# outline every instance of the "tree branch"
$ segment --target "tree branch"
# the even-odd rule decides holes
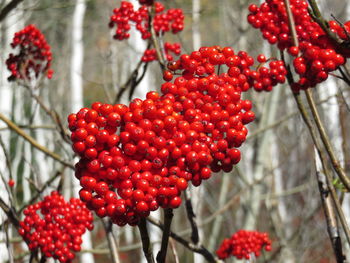
[[[330,158],[333,167],[342,182],[348,191],[350,191],[350,180],[346,175],[338,159],[337,159],[329,138],[326,132],[323,124],[320,117],[316,106],[312,95],[312,91],[309,89],[305,91],[305,92],[307,100],[317,127],[320,134],[321,139]]]
[[[149,236],[147,228],[146,220],[145,218],[141,218],[139,223],[138,226],[140,232],[143,250],[145,256],[148,263],[155,263],[152,250],[152,245],[151,245]]]
[[[41,145],[32,137],[26,133],[14,123],[10,120],[6,118],[3,114],[0,113],[0,120],[1,120],[6,123],[8,127],[22,137],[27,141],[34,147],[46,154],[48,156],[54,159],[64,165],[72,169],[74,169],[74,165],[64,160],[57,154],[51,151],[45,147]]]
[[[8,14],[14,9],[16,8],[18,4],[19,4],[24,0],[13,0],[7,4],[0,12],[0,22],[4,19],[5,19]]]
[[[171,208],[167,208],[165,209],[164,210],[164,224],[163,233],[162,237],[161,248],[157,255],[156,259],[158,263],[165,263],[167,251],[168,243],[171,230],[171,224],[173,216],[173,211]]]

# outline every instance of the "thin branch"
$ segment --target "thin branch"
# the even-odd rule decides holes
[[[315,22],[317,22],[319,25],[327,35],[329,37],[336,43],[341,46],[344,46],[344,44],[348,44],[344,41],[337,36],[338,35],[333,32],[332,32],[329,26],[328,21],[323,18],[321,13],[315,0],[308,0],[309,4],[310,4],[311,8],[309,8],[309,13]]]
[[[4,115],[0,113],[0,120],[1,120],[6,123],[8,127],[22,137],[27,141],[34,147],[46,154],[48,156],[54,159],[64,165],[72,169],[74,169],[74,165],[64,160],[57,154],[51,151],[45,147],[41,145],[32,137],[25,132],[20,128],[13,122],[5,117]]]
[[[13,225],[17,228],[19,227],[19,220],[16,212],[14,208],[7,205],[4,200],[0,197],[0,207],[4,212]]]
[[[13,0],[7,4],[0,12],[0,22],[4,19],[5,19],[8,14],[14,9],[16,8],[18,4],[19,4],[24,0]]]
[[[345,256],[343,255],[342,248],[341,239],[339,234],[339,230],[335,213],[332,203],[332,198],[329,194],[330,191],[328,187],[329,185],[326,178],[330,175],[324,175],[329,173],[324,169],[325,174],[321,173],[319,166],[321,166],[317,154],[317,150],[315,155],[316,169],[316,175],[323,207],[324,213],[326,219],[327,229],[332,245],[337,262],[337,263],[341,263],[345,262]]]
[[[209,251],[202,245],[196,245],[184,239],[180,236],[170,231],[170,237],[172,238],[182,245],[195,253],[201,254],[209,263],[219,263],[220,261]],[[147,219],[148,223],[149,222],[163,230],[164,230],[164,225],[160,222],[159,221],[149,217]]]
[[[34,95],[33,89],[29,86],[24,86],[28,89],[31,95],[39,105],[52,120],[56,125],[59,132],[63,140],[67,142],[70,142],[70,138],[62,123],[61,119],[57,112],[54,110],[49,109],[44,103],[41,98],[41,97],[35,94]]]
[[[149,30],[151,34],[152,45],[153,45],[156,51],[157,55],[158,61],[163,72],[164,69],[165,71],[165,60],[166,62],[164,55],[161,50],[153,24],[154,21],[153,16],[154,18],[155,9],[154,5],[150,7],[149,7],[148,11],[149,19]]]
[[[172,238],[170,238],[169,241],[172,253],[173,253],[174,257],[175,263],[180,263],[178,255],[175,244]]]
[[[41,193],[43,193],[47,187],[51,185],[59,176],[63,176],[62,172],[58,172],[54,175],[48,180],[45,183],[41,188],[37,189],[37,194],[31,198],[31,199],[28,203],[24,204],[23,205],[19,210],[19,214],[20,213],[30,204],[32,204],[40,197]]]
[[[350,180],[346,175],[339,161],[336,157],[335,153],[325,129],[320,117],[316,106],[310,89],[309,89],[305,91],[306,97],[308,102],[314,119],[317,127],[320,134],[321,139],[330,158],[333,167],[342,182],[348,191],[350,191]]]
[[[109,220],[106,222],[102,220],[102,222],[104,226],[107,237],[108,244],[110,253],[109,253],[112,257],[112,262],[115,263],[120,263],[117,246],[117,243],[114,235],[112,229],[113,225],[111,221]]]
[[[140,232],[143,250],[145,256],[148,263],[155,263],[152,250],[152,246],[150,240],[147,228],[146,220],[145,218],[141,218],[139,223],[138,226]]]
[[[194,212],[191,200],[191,198],[189,198],[188,194],[185,190],[185,197],[186,201],[185,204],[187,217],[190,223],[192,231],[191,238],[191,240],[194,244],[198,244],[199,242],[199,237],[198,228],[196,220],[196,216]]]
[[[162,237],[161,248],[156,257],[157,263],[165,263],[168,245],[169,238],[171,230],[171,224],[173,217],[173,211],[171,208],[167,208],[165,209],[164,210],[164,225]]]

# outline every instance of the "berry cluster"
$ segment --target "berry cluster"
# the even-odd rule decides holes
[[[216,46],[212,47],[202,47],[199,51],[195,51],[188,55],[181,55],[180,60],[168,64],[168,70],[164,72],[163,78],[170,81],[177,70],[183,70],[182,74],[185,79],[194,78],[190,81],[200,80],[200,82],[207,81],[207,78],[203,78],[205,74],[218,77],[215,73],[215,66],[228,67],[228,71],[218,76],[222,79],[218,82],[227,82],[240,92],[245,91],[252,87],[259,92],[263,90],[270,91],[276,84],[285,82],[287,72],[283,62],[284,61],[271,59],[267,60],[264,55],[259,55],[257,59],[260,64],[257,70],[251,69],[254,63],[254,59],[245,52],[240,50],[236,55],[233,49],[228,47],[224,48]],[[263,66],[269,61],[268,66]]]
[[[154,5],[155,14],[153,18],[153,28],[158,36],[170,31],[175,34],[183,30],[184,26],[184,17],[182,9],[170,9],[165,12],[164,5],[159,2],[147,1],[140,1],[142,5],[138,10],[134,10],[134,7],[132,3],[123,0],[120,7],[113,10],[113,14],[110,18],[109,26],[112,28],[116,25],[116,31],[113,39],[121,40],[128,39],[130,36],[129,32],[131,28],[132,23],[134,24],[136,29],[141,33],[143,39],[148,39],[152,36],[149,30],[149,22],[148,5]],[[177,55],[180,55],[180,47],[178,43],[172,44],[165,42],[164,48],[167,60],[171,61],[173,58],[168,52],[170,51]],[[146,50],[142,59],[145,62],[149,62],[157,59],[156,53],[154,49]]]
[[[312,87],[328,78],[329,72],[333,71],[345,63],[345,54],[336,49],[334,44],[318,24],[314,21],[308,12],[308,3],[304,0],[291,0],[291,8],[295,22],[295,27],[299,43],[299,47],[293,46],[284,0],[267,0],[259,6],[253,4],[249,6],[248,22],[254,27],[260,29],[264,38],[271,44],[276,44],[280,50],[287,50],[294,58],[293,64],[296,72],[299,74],[300,78],[293,88],[297,91],[301,89],[305,89]],[[334,29],[335,32],[340,34],[340,29]]]
[[[166,60],[169,61],[173,61],[174,59],[173,55],[170,54],[172,53],[176,55],[180,55],[181,53],[181,47],[179,43],[174,43],[172,44],[168,42],[165,42],[164,45],[164,51],[166,56]],[[144,53],[142,60],[144,62],[150,62],[156,60],[157,60],[157,56],[156,49],[147,49]]]
[[[44,200],[36,204],[28,206],[24,211],[25,218],[20,223],[19,233],[28,244],[30,250],[34,251],[39,249],[45,257],[52,257],[62,262],[71,262],[75,256],[75,252],[80,251],[82,242],[81,236],[85,233],[86,229],[93,230],[93,216],[82,201],[76,198],[71,198],[68,204],[58,192],[54,191],[50,195],[45,197]]]
[[[232,48],[204,47],[188,55],[182,55],[180,60],[169,63],[169,81],[173,78],[173,74],[181,74],[172,82],[166,82],[161,87],[162,96],[156,92],[149,92],[145,100],[135,99],[128,106],[120,104],[112,105],[97,102],[92,104],[92,108],[83,108],[76,114],[68,116],[69,128],[72,132],[73,149],[81,158],[76,165],[76,175],[81,185],[80,198],[87,203],[88,208],[95,211],[99,217],[110,216],[113,222],[121,226],[127,224],[134,225],[138,223],[140,217],[145,217],[160,206],[164,208],[177,208],[181,203],[180,193],[186,189],[190,180],[195,187],[200,185],[202,181],[211,177],[212,172],[229,171],[240,161],[241,155],[238,149],[245,140],[248,132],[245,125],[254,120],[255,116],[251,110],[252,102],[241,99],[241,93],[263,80],[267,75],[249,69],[255,60],[243,51],[235,55]],[[267,71],[271,79],[266,87],[281,81],[274,77],[275,67]],[[228,65],[228,73],[216,74],[216,69]]]
[[[15,34],[13,40],[11,44],[12,48],[18,48],[19,50],[17,55],[11,53],[6,61],[7,67],[10,72],[11,70],[11,75],[8,79],[11,81],[18,79],[26,79],[30,80],[33,77],[38,78],[40,74],[45,74],[46,72],[48,78],[51,78],[54,70],[50,69],[52,57],[52,54],[43,34],[33,25],[28,25],[23,29]]]
[[[216,252],[218,257],[221,259],[225,259],[231,256],[235,256],[238,259],[250,259],[254,255],[255,257],[259,257],[263,248],[267,251],[271,251],[271,241],[267,233],[257,232],[259,231],[252,231],[240,230],[232,235],[230,239],[224,239],[219,248]]]

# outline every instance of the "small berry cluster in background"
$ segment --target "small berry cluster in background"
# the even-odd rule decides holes
[[[226,259],[232,256],[236,257],[238,259],[249,259],[253,256],[258,257],[260,256],[263,249],[266,251],[271,251],[271,241],[267,233],[255,231],[240,230],[232,235],[230,239],[224,239],[219,248],[216,252],[217,256],[221,259]]]
[[[6,62],[8,70],[11,71],[11,75],[8,79],[11,81],[18,79],[22,79],[31,80],[33,77],[38,79],[41,74],[45,74],[50,79],[53,74],[53,70],[49,68],[51,65],[52,55],[50,47],[47,43],[43,34],[37,29],[35,25],[28,25],[23,29],[16,33],[11,44],[12,48],[18,48],[18,54],[10,54]]]
[[[70,202],[66,202],[63,197],[58,192],[53,191],[50,195],[46,196],[43,201],[27,207],[23,212],[25,216],[24,220],[20,222],[19,233],[28,244],[29,249],[34,251],[39,249],[45,257],[52,257],[62,262],[71,262],[75,256],[75,252],[81,251],[82,237],[86,230],[93,230],[93,215],[86,207],[84,203],[79,199],[71,197]]]
[[[303,0],[291,0],[291,10],[294,17],[296,32],[299,43],[299,47],[293,46],[285,5],[283,0],[267,0],[259,6],[253,4],[249,6],[248,22],[254,27],[260,29],[264,38],[271,44],[276,44],[280,50],[287,50],[294,58],[293,64],[296,72],[300,77],[293,87],[295,91],[312,87],[328,78],[329,73],[335,70],[345,63],[345,59],[350,56],[350,52],[343,50],[339,50],[336,46],[323,30],[312,18],[308,12],[309,7],[307,1]],[[332,20],[329,27],[343,39],[347,39],[347,35],[338,23]],[[344,27],[348,30],[350,28]]]
[[[139,1],[142,5],[138,10],[134,10],[134,7],[132,3],[126,1],[122,1],[120,7],[113,10],[113,14],[110,18],[109,26],[112,28],[116,25],[116,29],[114,39],[121,40],[128,39],[130,36],[129,31],[133,25],[141,34],[144,40],[151,38],[151,33],[149,30],[149,15],[148,11],[149,5],[154,5],[155,14],[153,20],[153,25],[156,35],[162,35],[167,32],[171,32],[175,34],[183,30],[184,26],[184,17],[182,9],[170,9],[165,12],[164,5],[159,2],[147,1]],[[172,44],[165,41],[164,46],[167,61],[173,60],[173,56],[169,54],[169,51],[173,52],[175,55],[179,55],[181,51],[179,43]],[[149,62],[156,60],[157,56],[154,49],[150,49],[145,51],[142,61]]]

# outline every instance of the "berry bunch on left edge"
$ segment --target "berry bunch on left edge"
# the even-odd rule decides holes
[[[17,48],[19,53],[15,54],[11,53],[6,61],[7,67],[10,72],[11,70],[11,75],[8,79],[11,81],[18,79],[23,79],[30,80],[34,78],[38,78],[42,74],[46,74],[47,78],[51,78],[53,74],[53,70],[50,68],[51,66],[52,55],[50,47],[46,41],[45,37],[35,25],[28,25],[23,29],[15,34],[13,41],[11,45],[13,49]]]
[[[264,249],[267,251],[271,251],[271,241],[267,233],[255,231],[240,230],[232,235],[231,238],[224,239],[219,248],[216,252],[218,257],[221,259],[225,259],[231,257],[229,256],[233,256],[239,259],[249,259],[253,256],[258,257],[261,255],[261,251]]]
[[[82,236],[87,230],[93,230],[93,215],[86,207],[84,203],[79,199],[75,198],[71,198],[69,202],[65,202],[64,197],[54,190],[50,195],[46,196],[44,200],[33,205],[29,205],[23,212],[25,216],[24,220],[20,222],[19,233],[27,243],[30,250],[40,250],[43,255],[48,258],[52,257],[59,260],[62,263],[72,262],[75,257],[75,252],[80,251],[82,242]]]

